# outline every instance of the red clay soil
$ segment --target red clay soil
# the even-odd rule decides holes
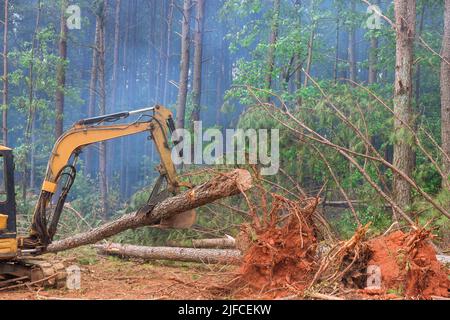
[[[243,263],[240,269],[240,281],[255,291],[271,292],[267,298],[275,298],[283,294],[286,289],[302,290],[308,285],[314,275],[316,248],[317,243],[311,217],[317,204],[317,199],[313,199],[303,207],[297,202],[293,202],[281,197],[275,197],[275,201],[270,212],[267,216],[269,221],[265,222],[263,227],[253,229],[254,235],[248,238],[254,238],[244,256]],[[284,223],[279,223],[279,219],[283,214],[286,218]]]
[[[168,299],[172,300],[185,299],[228,299],[227,292],[222,288],[235,277],[235,266],[213,266],[189,263],[174,263],[130,261],[124,261],[114,258],[99,257],[99,260],[90,265],[81,265],[81,290],[70,291],[64,288],[58,289],[34,287],[24,287],[6,291],[0,291],[0,300],[63,300],[70,299],[95,300],[100,299],[129,300],[134,299],[141,300]],[[73,263],[77,264],[78,260],[74,258]],[[72,257],[73,252],[66,255]],[[72,260],[65,265],[71,265]]]
[[[392,293],[409,298],[429,299],[433,296],[449,297],[450,282],[448,278],[448,271],[436,258],[436,253],[433,247],[429,243],[430,233],[424,230],[420,230],[406,234],[400,231],[396,231],[384,237],[379,237],[369,241],[369,246],[373,253],[367,265],[377,265],[381,268],[382,282],[382,293]]]
[[[273,194],[274,199],[272,207],[264,216],[265,218],[252,226],[244,226],[243,233],[239,238],[246,238],[243,261],[239,271],[240,276],[235,284],[237,289],[234,293],[238,297],[257,293],[259,298],[278,298],[294,294],[301,294],[311,283],[320,263],[316,253],[317,245],[316,230],[311,217],[317,205],[317,199],[309,199],[301,204]],[[378,290],[365,290],[365,280],[351,287],[344,277],[340,279],[342,288],[346,288],[345,295],[350,298],[377,299],[429,299],[433,296],[448,297],[450,285],[449,272],[436,258],[436,252],[430,244],[431,232],[422,229],[406,234],[399,231],[367,241],[360,244],[367,248],[367,252],[359,263],[354,263],[352,269],[347,271],[348,274],[359,273],[364,276],[368,265],[379,265],[382,276],[382,288]]]

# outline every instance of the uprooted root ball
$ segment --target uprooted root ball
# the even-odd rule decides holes
[[[247,236],[251,241],[244,255],[243,263],[240,269],[241,280],[254,289],[264,291],[288,288],[303,289],[310,281],[316,267],[315,261],[317,242],[311,218],[319,199],[310,199],[301,203],[292,201],[274,194],[274,200],[270,212],[266,215],[261,227],[253,229],[247,228],[247,232],[254,232]]]
[[[367,225],[358,228],[353,236],[349,240],[339,242],[325,255],[320,260],[320,265],[310,285],[310,289],[315,283],[320,283],[322,288],[331,287],[335,287],[335,284],[340,284],[347,288],[357,289],[365,287],[367,276],[367,261],[371,258],[372,252],[364,240],[370,224]]]
[[[244,297],[275,298],[289,296],[314,297],[315,292],[353,298],[385,299],[398,298],[428,299],[434,296],[448,297],[450,285],[448,270],[437,261],[435,251],[430,242],[432,236],[430,231],[422,229],[405,233],[398,231],[369,240],[366,237],[370,225],[359,227],[351,239],[334,244],[326,254],[318,255],[317,229],[312,218],[319,199],[312,198],[297,202],[289,200],[276,194],[272,194],[273,201],[270,209],[264,209],[262,218],[252,225],[246,224],[236,241],[244,256],[238,277],[234,283],[232,291],[239,296],[238,292]],[[368,275],[368,266],[376,266],[381,273],[381,287],[377,289],[367,289]]]
[[[367,264],[371,265],[376,265],[380,267],[382,279],[381,283],[383,292],[392,293],[409,298],[429,298],[432,296],[438,296],[447,297],[450,286],[450,282],[448,279],[448,272],[436,258],[436,252],[429,242],[431,235],[429,231],[422,229],[406,234],[400,231],[393,232],[387,236],[375,238],[368,243],[373,253],[372,257]]]

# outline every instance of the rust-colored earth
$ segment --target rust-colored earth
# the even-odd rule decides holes
[[[36,287],[24,287],[8,291],[0,291],[0,300],[11,299],[230,299],[268,299],[292,297],[300,298],[312,279],[319,263],[316,253],[316,241],[313,232],[305,220],[293,219],[283,226],[269,224],[271,229],[260,229],[257,235],[259,241],[254,241],[245,254],[243,263],[240,267],[173,262],[144,262],[136,260],[128,261],[113,257],[98,256],[93,249],[86,248],[63,253],[58,256],[66,266],[75,264],[82,268],[81,291],[70,291],[66,289],[44,289]],[[430,235],[427,231],[422,230],[418,232],[404,233],[400,231],[366,241],[372,253],[366,265],[377,265],[381,268],[382,288],[378,290],[356,289],[345,288],[337,294],[342,298],[351,299],[426,299],[437,297],[448,298],[450,285],[448,269],[438,262],[435,251],[429,243]]]
[[[293,292],[299,292],[305,289],[312,279],[316,263],[316,254],[317,242],[311,217],[318,202],[317,198],[313,199],[304,206],[297,202],[290,201],[281,197],[275,197],[274,204],[266,216],[267,219],[260,224],[261,226],[253,229],[255,239],[247,247],[240,270],[240,277],[237,285],[240,291],[249,293],[254,292],[264,293],[264,298],[279,298]],[[280,224],[280,218],[285,214],[287,218]],[[249,233],[248,228],[244,232]]]
[[[315,277],[324,275],[323,265],[332,270],[331,277],[324,276],[325,285],[330,285],[330,281],[340,296],[352,299],[431,299],[437,297],[448,298],[450,289],[449,270],[437,260],[435,250],[430,243],[433,237],[430,231],[422,229],[405,233],[398,231],[369,240],[364,240],[364,235],[355,239],[356,243],[346,246],[345,241],[340,244],[345,250],[339,255],[340,250],[336,250],[335,260],[320,259],[317,254],[317,231],[311,218],[318,201],[313,199],[304,202],[306,206],[275,195],[272,209],[265,214],[266,219],[251,226],[243,226],[243,235],[239,239],[243,239],[245,251],[243,262],[239,270],[240,277],[233,283],[237,288],[238,298],[256,293],[265,298],[282,298],[289,295],[310,296],[313,285],[320,281]],[[369,265],[379,266],[381,273],[381,288],[377,290],[366,290],[367,275],[366,270]],[[355,274],[357,281],[345,281],[349,276],[352,280]],[[286,214],[288,218],[282,224],[280,221]],[[336,278],[332,277],[340,274],[344,275]],[[357,258],[352,262],[352,256]]]
[[[57,299],[61,300],[70,299],[118,299],[123,300],[136,299],[228,299],[227,292],[222,287],[235,276],[234,267],[211,266],[199,264],[177,263],[164,263],[156,262],[146,263],[138,261],[126,261],[110,257],[98,257],[93,261],[86,261],[82,254],[76,253],[65,254],[65,265],[75,264],[81,267],[81,290],[71,291],[64,289],[45,289],[34,287],[17,289],[10,291],[0,291],[0,300],[28,300]],[[83,265],[79,263],[90,263]]]
[[[408,298],[421,298],[428,299],[435,296],[447,297],[450,286],[449,275],[448,270],[437,260],[435,249],[428,243],[429,235],[425,234],[421,237],[412,238],[418,233],[414,232],[406,234],[400,231],[396,231],[385,237],[376,238],[369,242],[369,246],[372,251],[372,256],[368,263],[370,265],[378,265],[381,270],[383,291],[387,293],[395,293],[399,295],[404,295]]]

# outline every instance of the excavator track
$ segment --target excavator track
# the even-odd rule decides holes
[[[9,262],[0,262],[0,290],[5,290],[11,287],[11,289],[23,286],[32,285],[44,287],[61,288],[65,286],[67,275],[65,266],[60,262],[51,262],[34,258],[32,259],[20,259]]]

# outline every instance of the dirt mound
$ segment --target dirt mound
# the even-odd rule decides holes
[[[240,269],[240,280],[252,288],[261,291],[272,291],[276,297],[276,292],[288,288],[298,290],[304,289],[310,282],[316,266],[315,262],[317,245],[316,236],[311,217],[318,203],[318,199],[310,199],[301,203],[292,201],[273,194],[274,200],[271,210],[266,215],[260,226],[253,229],[245,228],[246,236],[250,243],[244,255],[243,263]]]
[[[409,298],[422,298],[426,299],[432,296],[438,296],[447,297],[450,286],[448,278],[448,272],[437,259],[435,249],[428,243],[431,236],[430,231],[422,230],[419,230],[406,234],[400,231],[394,232],[386,236],[373,239],[368,243],[372,253],[371,259],[368,261],[368,265],[376,265],[380,267],[381,271],[381,280],[382,290],[387,293],[392,293]]]

